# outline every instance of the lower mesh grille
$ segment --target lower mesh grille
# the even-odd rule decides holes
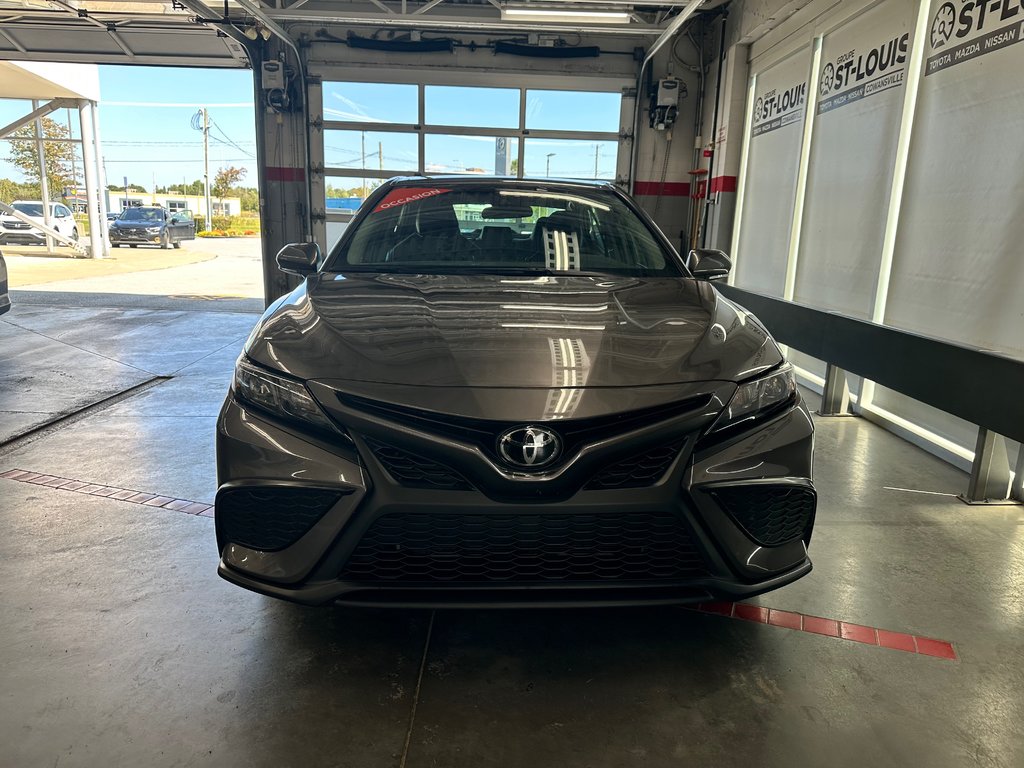
[[[657,483],[666,473],[682,448],[683,440],[671,444],[657,447],[642,454],[608,466],[592,478],[585,487],[589,490],[605,490],[609,489],[647,487]]]
[[[282,549],[293,544],[315,525],[343,494],[342,492],[317,489],[278,487],[229,489],[221,491],[216,498],[215,515],[227,541],[254,549],[269,551]]]
[[[456,471],[440,463],[427,458],[395,447],[367,437],[366,442],[378,460],[392,477],[402,485],[409,487],[454,490],[472,490],[473,486]]]
[[[776,546],[802,537],[813,521],[816,505],[816,495],[813,489],[803,486],[765,485],[749,485],[713,489],[711,494],[736,522],[759,544],[766,546]]]
[[[457,582],[662,581],[698,578],[706,574],[704,562],[678,518],[665,513],[583,514],[422,514],[397,513],[381,517],[368,530],[347,562],[341,578],[357,581],[408,582]]]

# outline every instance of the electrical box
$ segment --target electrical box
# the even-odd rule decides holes
[[[656,130],[669,130],[675,121],[678,113],[678,105],[681,98],[685,98],[687,94],[685,84],[676,78],[668,77],[658,81],[656,86],[651,94],[649,110],[650,127]]]
[[[657,89],[656,102],[656,107],[677,107],[679,102],[681,83],[679,80],[670,78],[659,80]]]
[[[262,63],[262,86],[264,90],[286,89],[286,82],[284,68],[282,62],[270,60]]]

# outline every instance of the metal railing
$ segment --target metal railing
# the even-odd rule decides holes
[[[817,309],[720,283],[719,292],[753,312],[765,325],[777,341],[827,363],[820,414],[841,415],[849,413],[849,392],[846,373],[854,374],[977,425],[978,437],[967,491],[959,497],[969,503],[986,503],[1024,500],[1024,361],[828,311]],[[1007,438],[1021,443],[1013,476],[1011,476]]]

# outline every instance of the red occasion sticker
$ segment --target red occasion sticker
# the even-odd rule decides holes
[[[451,191],[450,189],[432,188],[421,188],[405,187],[392,190],[385,197],[377,206],[373,212],[377,212],[398,207],[408,203],[447,193]]]

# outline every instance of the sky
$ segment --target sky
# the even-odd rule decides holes
[[[173,186],[203,177],[202,133],[192,128],[192,120],[201,106],[206,106],[212,122],[210,137],[210,178],[223,166],[246,168],[245,186],[257,185],[252,73],[244,70],[110,66],[99,66],[101,136],[108,183],[121,185],[127,176],[129,183],[150,190],[156,186]],[[519,122],[519,89],[426,86],[424,104],[427,124],[515,129]],[[324,120],[414,124],[419,121],[416,85],[343,83],[324,83]],[[526,102],[526,128],[619,132],[619,95],[529,90]],[[328,130],[325,134],[325,166],[358,170],[362,166],[396,172],[416,170],[418,134],[360,130]],[[525,138],[524,174],[592,178],[614,178],[617,142]],[[497,164],[494,137],[444,135],[425,137],[424,158],[427,172],[504,172]],[[30,102],[0,99],[0,126],[32,110]],[[22,173],[8,162],[6,142],[0,142],[0,178],[22,179]],[[361,180],[335,176],[327,182],[336,187],[358,187]],[[66,124],[68,111],[60,110],[51,117]],[[517,157],[517,139],[511,139],[510,157]],[[77,119],[70,120],[74,137],[78,136]]]

